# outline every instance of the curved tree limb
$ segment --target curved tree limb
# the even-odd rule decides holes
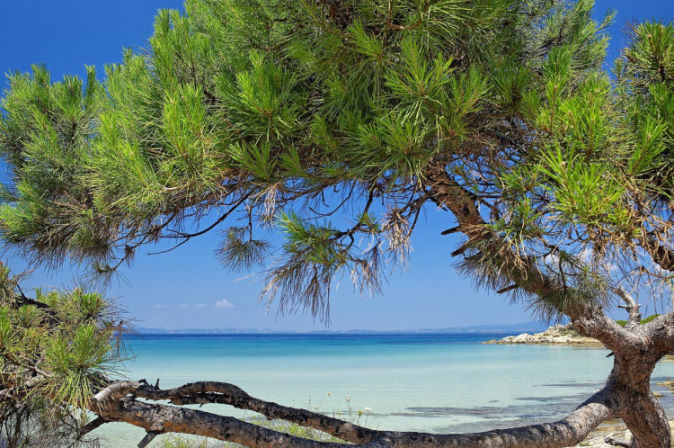
[[[166,400],[175,405],[204,404],[214,403],[230,405],[237,408],[257,412],[269,419],[279,419],[320,430],[340,439],[353,443],[362,443],[371,441],[381,436],[381,432],[353,424],[345,421],[302,409],[293,408],[262,400],[251,396],[237,386],[223,382],[205,381],[190,383],[176,388],[163,390],[148,384],[145,380],[137,382],[122,382],[114,383],[94,396],[97,402],[116,401],[129,394],[153,401]]]
[[[291,408],[252,397],[236,386],[227,383],[213,382],[197,382],[171,389],[163,390],[141,381],[114,383],[93,397],[91,408],[102,420],[126,422],[143,428],[150,434],[173,432],[198,435],[242,444],[252,448],[290,447],[299,448],[335,448],[347,446],[356,446],[366,448],[420,448],[443,447],[502,448],[531,448],[545,446],[551,448],[573,445],[581,441],[603,421],[614,416],[614,394],[611,387],[607,386],[596,393],[565,418],[556,422],[469,434],[450,434],[446,435],[412,432],[377,431],[301,409]],[[353,445],[336,442],[320,442],[292,436],[230,417],[182,407],[136,401],[135,396],[150,400],[167,400],[175,404],[192,404],[221,403],[261,413],[269,419],[279,419],[314,428],[340,438]]]
[[[303,448],[341,448],[345,446],[341,443],[319,442],[288,435],[231,417],[218,415],[200,410],[164,405],[146,403],[127,398],[102,407],[94,405],[92,409],[108,421],[125,422],[143,428],[149,433],[155,434],[170,433],[177,433],[197,435],[241,444],[249,447],[256,448],[292,447]],[[384,448],[389,446],[378,442],[361,446]]]
[[[488,229],[479,209],[476,196],[462,187],[443,169],[439,169],[433,176],[429,176],[430,197],[440,206],[450,210],[459,224],[453,230],[460,231],[469,239],[458,252],[463,253],[467,246],[482,247],[482,250],[489,251],[491,259],[498,258],[502,264],[499,270],[507,275],[507,284],[500,290],[504,292],[518,290],[545,301],[569,292],[570,288],[545,275],[538,267],[535,260],[521,257],[513,253],[508,244],[502,237]],[[583,335],[597,339],[610,349],[615,351],[640,342],[637,336],[617,324],[614,320],[607,317],[599,305],[593,304],[571,303],[558,310],[570,317],[576,330]],[[518,263],[513,262],[518,259]]]

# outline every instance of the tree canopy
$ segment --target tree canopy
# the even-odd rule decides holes
[[[297,299],[316,313],[326,309],[330,279],[341,271],[351,272],[360,286],[378,289],[382,265],[405,257],[410,233],[424,204],[436,202],[442,185],[455,184],[479,201],[479,224],[495,233],[514,258],[538,257],[556,261],[539,267],[569,279],[586,268],[571,260],[580,253],[591,254],[593,275],[604,265],[624,267],[628,283],[644,270],[657,276],[671,265],[672,121],[672,27],[658,22],[634,25],[632,43],[617,63],[614,82],[602,68],[607,41],[603,27],[590,19],[592,3],[491,1],[301,2],[187,1],[183,17],[174,11],[160,11],[147,53],[125,52],[123,64],[107,66],[103,83],[90,67],[87,81],[72,77],[53,83],[46,68],[35,67],[32,74],[13,74],[4,99],[0,146],[12,169],[12,181],[6,186],[0,220],[4,239],[39,260],[56,265],[69,256],[106,273],[133,256],[137,246],[162,238],[189,239],[183,227],[215,209],[220,216],[213,228],[239,207],[251,219],[231,224],[219,249],[223,262],[248,268],[262,259],[270,245],[254,236],[257,222],[278,224],[288,236],[281,262],[270,270],[268,292],[288,304]],[[505,287],[482,261],[470,255],[464,266],[494,286]],[[339,230],[328,215],[349,215],[352,226]]]
[[[327,319],[331,282],[337,275],[350,275],[358,289],[378,291],[386,268],[407,258],[411,233],[425,207],[448,210],[446,234],[462,233],[464,243],[453,252],[461,269],[480,285],[523,301],[544,317],[566,316],[616,351],[629,330],[617,330],[603,316],[608,304],[625,301],[632,321],[639,321],[635,296],[668,305],[674,262],[674,88],[674,25],[650,21],[630,26],[630,40],[610,74],[604,67],[610,13],[601,24],[591,19],[591,0],[412,0],[360,1],[186,0],[184,13],[160,11],[146,51],[125,51],[123,63],[107,66],[102,82],[91,67],[85,81],[72,76],[53,83],[46,68],[36,66],[30,74],[12,74],[1,104],[0,149],[12,171],[0,208],[0,233],[6,243],[37,262],[57,266],[67,258],[90,265],[99,275],[108,275],[133,256],[139,247],[169,238],[179,245],[216,228],[224,230],[217,254],[228,268],[250,270],[267,260],[272,245],[257,236],[261,227],[279,227],[286,238],[275,263],[268,266],[264,294],[285,310],[304,308]],[[664,315],[650,329],[670,322]]]

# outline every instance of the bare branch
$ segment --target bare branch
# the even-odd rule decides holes
[[[137,382],[124,382],[114,383],[97,394],[95,398],[98,402],[114,401],[130,394],[142,398],[156,401],[167,400],[173,404],[180,405],[215,403],[231,405],[237,408],[258,412],[270,419],[279,419],[320,430],[339,438],[354,443],[362,443],[371,441],[381,434],[380,432],[356,425],[345,421],[302,409],[291,408],[252,397],[238,387],[229,383],[204,381],[186,384],[177,388],[163,390],[148,384],[143,380]]]
[[[460,226],[456,226],[445,230],[441,232],[441,235],[447,235],[455,233],[460,231],[461,229],[461,227]]]
[[[98,403],[103,405],[110,401],[115,401],[127,395],[136,389],[140,384],[140,382],[123,381],[121,382],[116,382],[111,384],[94,395],[93,400]]]
[[[138,443],[138,448],[145,448],[148,444],[152,442],[157,435],[157,433],[153,432],[147,432],[147,433],[143,439]]]
[[[512,285],[506,287],[498,290],[497,293],[497,294],[501,294],[514,290],[520,287],[516,284],[512,284]]]
[[[639,310],[640,306],[628,292],[624,288],[620,287],[616,289],[616,292],[620,298],[624,301],[626,305],[619,305],[619,307],[627,310],[629,314],[628,325],[633,326],[638,325],[641,320],[641,314]]]
[[[537,448],[543,446],[553,448],[574,445],[582,440],[603,421],[614,416],[615,399],[613,390],[608,386],[598,392],[559,422],[469,434],[453,434],[443,435],[426,433],[381,431],[373,430],[301,409],[290,408],[254,398],[239,388],[228,383],[208,382],[191,383],[174,389],[160,390],[144,382],[122,382],[113,384],[96,396],[104,398],[106,403],[94,402],[91,409],[107,421],[122,421],[144,428],[148,433],[144,441],[151,435],[172,432],[198,435],[242,444],[252,448],[292,447],[297,448],[341,448],[347,446],[355,446],[365,448],[423,448],[438,447],[507,448]],[[292,436],[230,417],[218,415],[193,409],[135,401],[135,396],[151,400],[169,400],[175,404],[226,403],[244,409],[260,412],[268,418],[277,418],[315,428],[355,444],[315,441]]]
[[[664,244],[658,238],[658,234],[654,232],[644,232],[644,244],[642,245],[650,255],[653,261],[661,268],[667,271],[674,272],[674,250]]]
[[[171,230],[172,234],[170,235],[166,235],[163,237],[174,239],[183,238],[180,242],[168,249],[149,253],[149,255],[156,255],[166,253],[174,250],[188,242],[192,238],[203,235],[216,227],[228,218],[252,193],[248,192],[239,199],[233,206],[220,216],[217,220],[207,227],[194,233],[188,233]]]
[[[79,431],[81,435],[87,434],[88,433],[96,429],[105,423],[106,423],[106,420],[100,417],[96,417],[96,418],[82,427]]]
[[[150,404],[130,399],[122,399],[118,402],[101,408],[95,406],[95,412],[100,412],[107,420],[125,422],[145,429],[148,433],[159,434],[170,432],[197,435],[241,444],[253,448],[268,448],[285,447],[308,448],[342,448],[349,445],[341,443],[313,441],[289,435],[231,417],[218,415],[198,410],[157,404]],[[370,448],[390,448],[390,445],[380,441],[359,445]]]
[[[25,396],[30,393],[31,389],[40,384],[44,380],[47,378],[43,375],[36,375],[26,380],[23,384],[17,385],[0,384],[3,387],[0,390],[0,402],[6,402],[14,399],[17,397],[21,397]]]

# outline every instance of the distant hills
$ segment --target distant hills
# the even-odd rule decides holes
[[[546,330],[550,325],[542,322],[525,322],[514,324],[480,325],[461,327],[450,327],[435,329],[401,330],[373,330],[363,329],[341,330],[318,330],[304,331],[240,328],[196,329],[167,329],[145,328],[142,327],[134,329],[136,333],[145,334],[382,334],[393,333],[397,334],[411,333],[415,334],[424,333],[452,333],[456,334],[469,333],[507,333],[538,332]]]

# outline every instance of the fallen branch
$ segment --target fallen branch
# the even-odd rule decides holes
[[[377,431],[302,409],[291,408],[252,397],[235,385],[217,382],[197,382],[171,389],[162,390],[143,381],[114,383],[97,394],[92,400],[91,409],[106,421],[120,421],[144,428],[148,433],[139,446],[160,434],[172,432],[197,435],[241,444],[253,448],[289,447],[298,448],[341,448],[345,446],[356,446],[364,448],[419,448],[442,447],[501,448],[538,448],[542,446],[552,448],[573,445],[581,441],[603,421],[614,416],[614,399],[612,389],[608,386],[599,391],[565,418],[557,422],[468,434],[451,434],[445,435],[411,432]],[[137,401],[136,396],[148,400],[168,400],[171,404],[190,404],[221,403],[260,413],[269,419],[280,419],[316,429],[342,439],[347,443],[317,441],[293,436],[234,418],[177,406]]]
[[[127,395],[131,395],[149,400],[157,401],[166,400],[175,405],[206,404],[225,404],[241,409],[253,411],[261,414],[270,419],[279,419],[320,430],[340,439],[353,443],[362,443],[369,442],[381,436],[381,432],[360,426],[341,420],[303,409],[292,408],[259,399],[251,396],[235,385],[223,382],[217,382],[209,381],[190,383],[176,388],[163,390],[149,384],[144,380],[137,382],[120,382],[114,383],[96,394],[95,399],[98,403],[103,403],[120,400]]]

